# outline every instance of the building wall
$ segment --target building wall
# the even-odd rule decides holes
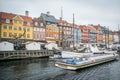
[[[54,24],[50,24],[52,25],[46,25],[46,38],[45,38],[47,42],[57,42],[58,44],[59,38],[59,28]]]
[[[34,28],[33,31],[33,40],[38,41],[45,41],[45,27],[44,23],[40,20],[36,19],[33,19]]]
[[[81,38],[82,36],[81,40],[82,38],[81,43],[89,43],[89,32],[86,26],[82,26],[81,29],[82,34]]]
[[[17,16],[16,14],[16,16],[12,18],[12,20],[8,18],[8,22],[6,22],[7,17],[6,19],[2,19],[4,20],[4,23],[2,23],[1,28],[1,38],[8,39],[9,40],[10,39],[14,39],[18,37],[24,33],[25,32],[25,36],[23,36],[19,39],[25,39],[32,40],[33,38],[33,30],[32,23],[29,23],[29,25],[24,25],[27,24],[21,16]],[[26,31],[26,32],[24,31],[25,29]]]

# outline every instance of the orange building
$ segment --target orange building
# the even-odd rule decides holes
[[[47,12],[47,14],[41,13],[40,20],[42,20],[45,25],[45,33],[46,35],[45,40],[48,42],[53,42],[58,44],[59,46],[59,30],[57,21],[55,17],[49,14],[51,13]]]
[[[101,25],[94,25],[92,26],[96,29],[97,33],[97,43],[103,43],[103,35],[102,30],[100,26]]]

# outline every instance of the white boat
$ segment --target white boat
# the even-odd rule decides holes
[[[62,68],[71,70],[75,70],[87,67],[95,65],[106,62],[111,61],[117,59],[119,55],[117,54],[98,54],[100,55],[96,54],[93,56],[89,57],[85,57],[79,58],[79,57],[72,59],[73,58],[69,59],[65,59],[59,60],[55,62],[55,66]]]
[[[69,51],[62,51],[61,53],[61,57],[64,58],[68,58],[79,57],[88,56],[92,56],[94,54],[92,53],[80,53]]]

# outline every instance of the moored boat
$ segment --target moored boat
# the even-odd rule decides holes
[[[84,56],[85,57],[79,57],[67,59],[62,59],[55,62],[55,66],[66,69],[75,70],[87,67],[95,65],[106,62],[111,61],[117,59],[119,55],[117,54],[96,54],[96,55],[88,57]]]

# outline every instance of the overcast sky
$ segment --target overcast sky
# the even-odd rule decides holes
[[[120,24],[120,0],[0,0],[0,12],[8,12],[17,14],[22,15],[24,15],[26,10],[30,11],[29,12],[29,16],[34,17],[39,17],[41,13],[46,13],[48,10],[52,16],[53,15],[57,18],[59,18],[61,15],[61,6],[63,10],[63,19],[69,21],[67,22],[72,22],[73,16],[73,12],[75,15],[75,23],[80,25],[95,24],[99,24],[103,26],[108,26],[113,30],[117,30],[118,28],[118,24]]]

